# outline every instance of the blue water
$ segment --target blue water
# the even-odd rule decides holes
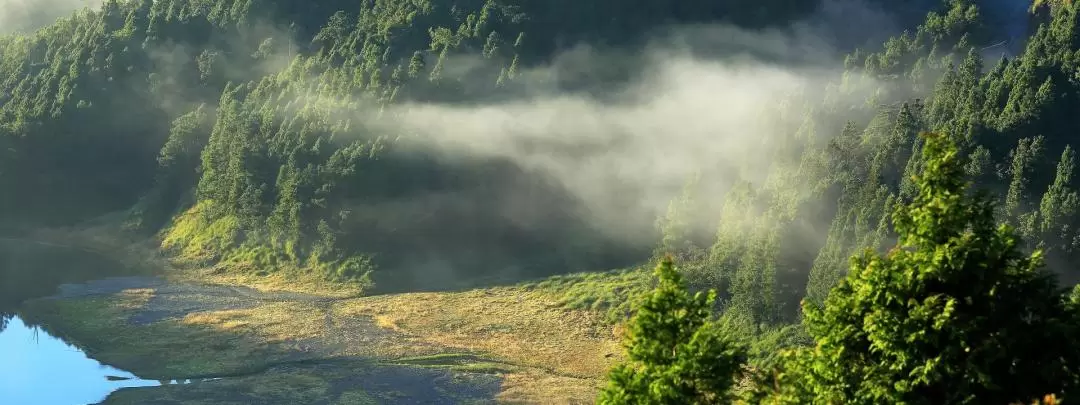
[[[0,404],[21,405],[76,405],[95,404],[105,399],[109,393],[124,387],[156,386],[164,383],[154,380],[143,380],[128,372],[103,365],[76,348],[42,330],[28,326],[16,316],[0,334]],[[123,381],[109,381],[106,376],[131,378]],[[186,383],[190,381],[169,381],[165,384]]]

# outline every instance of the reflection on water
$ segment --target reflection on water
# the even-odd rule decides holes
[[[0,404],[37,405],[76,405],[97,403],[105,399],[108,394],[121,388],[183,383],[191,381],[165,381],[143,380],[128,372],[103,365],[73,346],[32,325],[28,325],[16,315],[21,304],[26,300],[54,294],[61,283],[81,282],[109,276],[130,274],[134,271],[93,253],[45,243],[4,238],[0,238]]]
[[[76,283],[113,276],[134,274],[137,270],[125,267],[107,258],[92,252],[39,242],[0,237],[0,319],[6,313],[13,313],[26,300],[46,296],[56,293],[57,286],[63,283]]]
[[[27,325],[16,316],[7,320],[6,328],[0,331],[0,404],[92,404],[103,400],[111,392],[126,387],[155,386],[165,384],[187,383],[191,381],[165,381],[143,380],[128,372],[104,365],[90,358],[80,350],[38,328]]]

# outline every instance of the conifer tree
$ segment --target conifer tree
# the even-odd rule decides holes
[[[1075,385],[1077,355],[1071,344],[1076,316],[1053,278],[1041,270],[1042,253],[1022,254],[1019,239],[1010,226],[996,224],[992,200],[980,194],[970,195],[963,180],[964,165],[954,145],[945,137],[927,134],[923,151],[926,163],[916,183],[918,193],[912,204],[898,208],[893,217],[900,244],[884,256],[870,251],[853,259],[850,274],[826,299],[823,308],[805,304],[805,324],[817,346],[788,355],[790,360],[767,399],[772,403],[945,404],[1026,401],[1051,393],[1068,393]]]
[[[669,255],[653,270],[660,282],[651,295],[644,298],[638,311],[630,322],[626,342],[629,363],[616,366],[609,374],[609,383],[600,395],[599,404],[712,404],[729,402],[735,379],[746,359],[747,349],[724,333],[720,325],[710,319],[715,292],[689,294],[680,275],[674,267],[673,261]]]

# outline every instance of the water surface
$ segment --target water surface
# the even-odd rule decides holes
[[[95,404],[103,400],[113,391],[126,387],[156,386],[164,384],[185,383],[189,381],[165,381],[143,380],[128,372],[105,365],[89,357],[80,350],[38,328],[26,324],[17,316],[8,320],[6,327],[0,333],[0,404],[38,405],[72,405]]]
[[[74,405],[95,404],[103,400],[113,391],[126,387],[153,386],[175,382],[139,379],[131,373],[104,365],[89,357],[78,348],[32,325],[28,325],[17,315],[23,301],[55,294],[62,283],[75,283],[115,275],[133,274],[131,270],[95,253],[44,242],[0,236],[0,405]],[[109,376],[123,380],[109,380]]]

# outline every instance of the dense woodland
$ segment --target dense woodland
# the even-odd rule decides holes
[[[675,23],[731,22],[746,27],[777,26],[809,14],[817,6],[811,2],[642,3],[622,16],[607,16],[601,3],[571,2],[556,6],[497,1],[436,2],[432,1],[293,2],[285,1],[145,1],[108,1],[98,10],[84,10],[39,30],[0,38],[0,115],[2,210],[6,229],[73,224],[118,210],[130,210],[129,229],[163,237],[165,247],[192,259],[246,263],[259,268],[301,267],[339,279],[375,281],[388,290],[419,286],[419,279],[441,287],[460,279],[498,279],[621,266],[637,262],[649,255],[648,247],[615,243],[582,220],[583,208],[559,184],[497,159],[462,161],[408,148],[408,135],[369,125],[364,115],[401,101],[473,102],[511,96],[520,91],[519,71],[545,63],[562,50],[579,43],[632,50],[656,29]],[[461,55],[483,58],[480,67],[461,72]],[[602,81],[617,81],[633,73],[617,66]],[[520,195],[536,196],[527,204],[515,203]],[[515,213],[504,212],[513,200]]]
[[[1056,404],[1062,395],[1067,401],[1077,396],[1079,353],[1075,350],[1080,321],[1080,287],[1066,295],[1055,275],[1045,270],[1043,251],[1025,253],[1016,229],[995,219],[997,204],[989,194],[971,189],[966,173],[972,160],[960,154],[953,138],[924,132],[920,175],[913,179],[914,198],[898,204],[890,215],[898,241],[885,255],[868,248],[852,259],[847,276],[819,303],[803,300],[801,329],[809,341],[793,345],[775,340],[775,332],[757,337],[747,331],[741,311],[713,312],[716,290],[691,294],[669,255],[655,269],[659,284],[638,301],[624,341],[630,360],[613,368],[599,403],[703,404],[708,403],[826,404],[853,403],[967,404],[971,403]],[[764,342],[772,356],[754,353]]]
[[[908,29],[875,46],[851,48],[834,81],[776,104],[787,106],[776,118],[801,122],[792,132],[772,134],[765,181],[739,181],[727,189],[721,204],[704,203],[699,194],[721,179],[688,179],[684,194],[674,200],[648,245],[625,245],[588,224],[585,208],[561,184],[500,159],[454,159],[416,147],[417,139],[376,124],[387,107],[410,100],[465,104],[519,97],[529,86],[522,72],[545,63],[574,44],[587,43],[608,49],[637,49],[656,31],[675,24],[730,23],[750,30],[781,27],[811,15],[821,3],[808,1],[600,1],[432,0],[294,1],[287,0],[109,0],[99,9],[85,9],[38,29],[0,37],[0,225],[11,232],[43,226],[69,226],[122,210],[127,231],[158,239],[175,256],[204,263],[235,263],[235,271],[299,269],[344,282],[363,282],[387,291],[528,278],[580,270],[612,268],[645,262],[655,252],[672,254],[691,287],[717,289],[716,308],[745,333],[794,342],[810,339],[796,323],[806,315],[799,304],[820,305],[848,272],[850,259],[866,249],[885,251],[903,237],[893,211],[919,200],[919,178],[930,165],[923,131],[946,134],[964,163],[960,174],[993,202],[992,217],[1013,227],[1024,251],[1039,250],[1063,286],[1080,282],[1074,263],[1080,253],[1080,193],[1074,137],[1080,127],[1073,114],[1080,101],[1080,5],[1068,0],[1039,0],[1018,14],[1003,1],[868,2],[895,15]],[[593,79],[617,84],[634,75],[633,63],[616,64]],[[568,91],[590,91],[590,84],[554,83]],[[504,210],[524,194],[530,202]]]

